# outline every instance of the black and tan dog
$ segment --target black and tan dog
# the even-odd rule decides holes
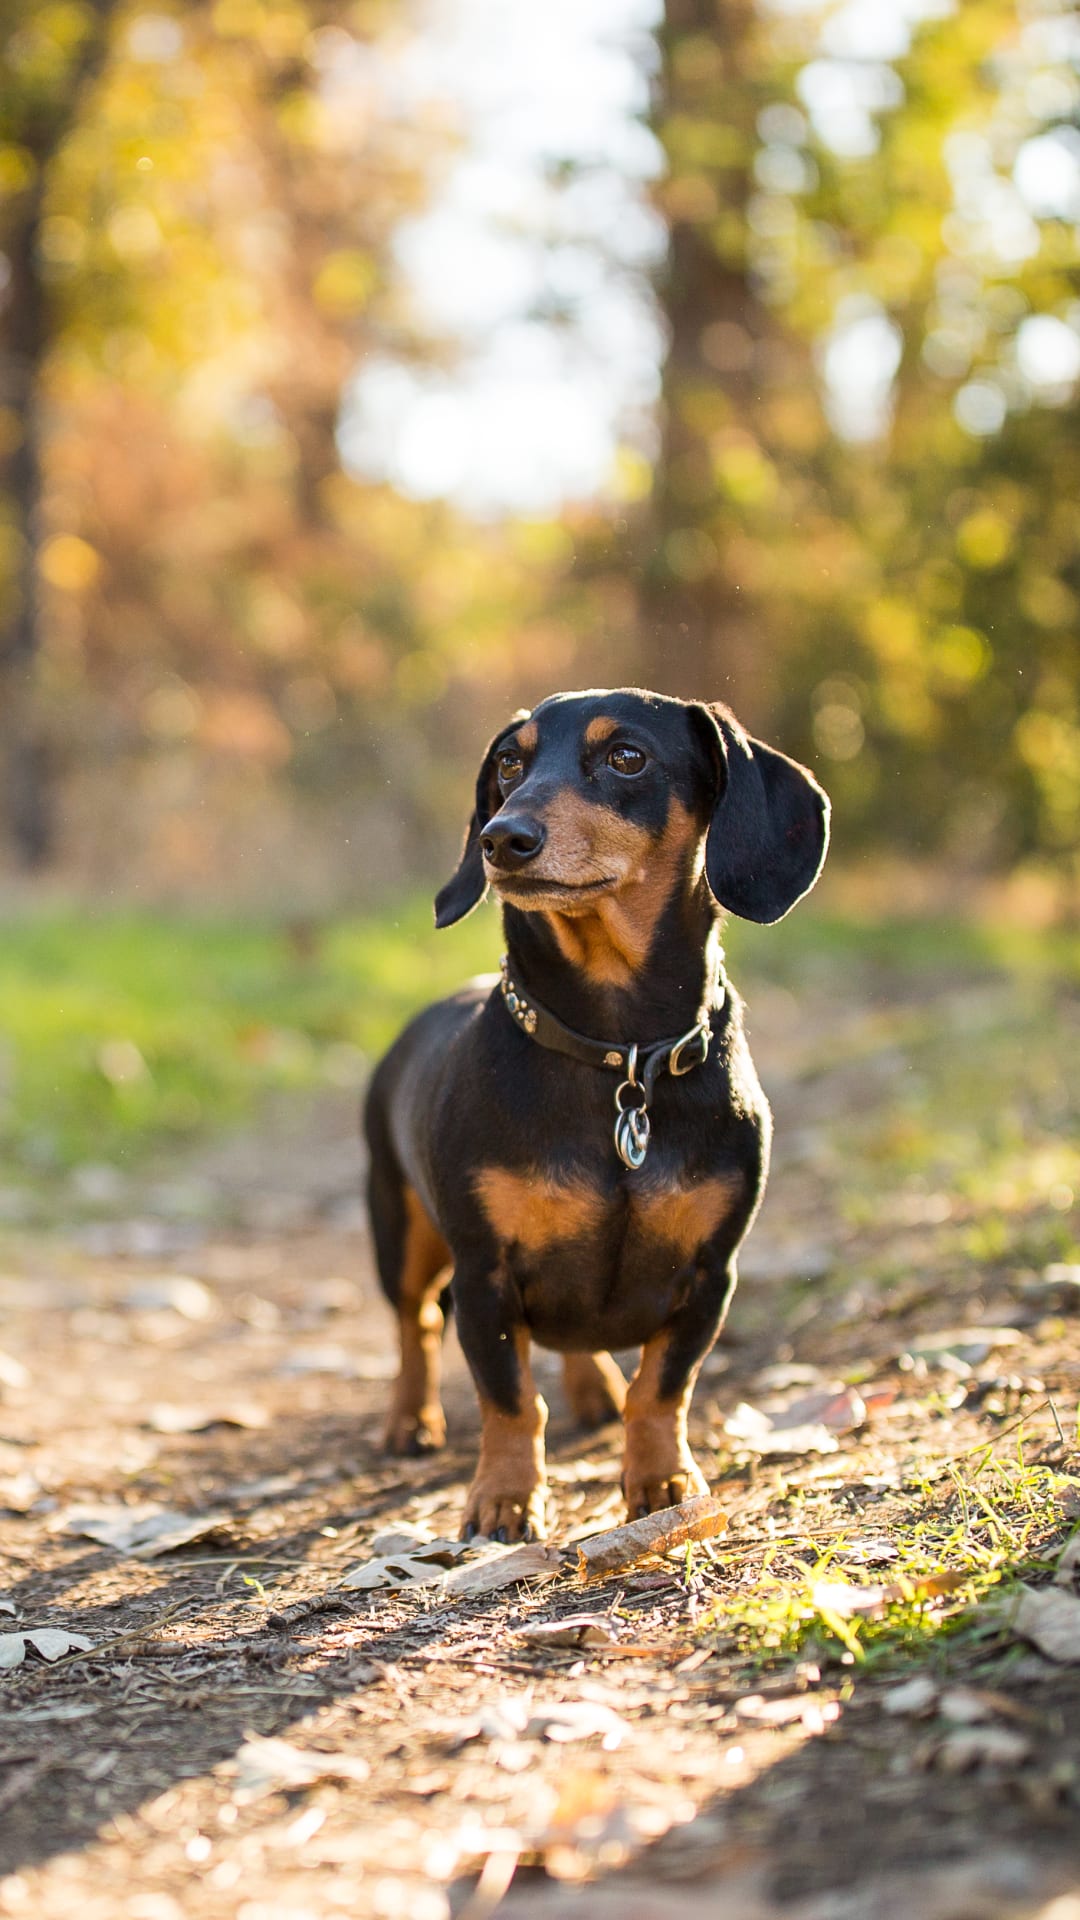
[[[481,1400],[482,1443],[463,1528],[508,1540],[544,1533],[546,1410],[530,1369],[531,1342],[562,1352],[570,1402],[589,1425],[621,1412],[625,1422],[624,1496],[632,1518],[708,1490],[686,1442],[687,1409],[698,1369],[720,1330],[735,1282],[735,1256],[763,1195],[771,1122],[743,1034],[740,1003],[723,975],[717,929],[721,909],[764,924],[781,918],[816,881],[828,842],[828,799],[806,769],[746,735],[727,709],[625,690],[556,695],[502,729],[485,753],[461,864],[436,901],[437,925],[452,926],[494,886],[504,905],[506,956],[501,980],[476,982],[417,1016],[377,1068],[368,1099],[369,1199],[380,1278],[400,1320],[401,1367],[386,1438],[399,1454],[441,1446],[446,1435],[438,1390],[444,1290],[449,1278],[461,1343]],[[609,1350],[641,1346],[639,1369],[627,1386]]]

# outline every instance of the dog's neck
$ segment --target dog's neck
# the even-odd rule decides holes
[[[716,905],[703,879],[695,878],[676,888],[661,903],[637,897],[635,887],[596,902],[586,914],[568,915],[504,907],[505,940],[511,978],[529,996],[577,1031],[598,1039],[646,1044],[687,1030],[702,1009],[717,1003],[722,959]]]

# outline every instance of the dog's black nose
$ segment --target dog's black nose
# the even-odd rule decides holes
[[[511,872],[523,867],[539,853],[545,842],[546,830],[539,822],[527,816],[499,816],[489,822],[481,837],[481,848],[489,864],[499,870]]]

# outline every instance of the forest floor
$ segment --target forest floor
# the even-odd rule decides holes
[[[393,1350],[363,1231],[353,1098],[335,1090],[279,1098],[256,1128],[128,1174],[86,1160],[55,1182],[46,1210],[0,1187],[0,1490],[0,1914],[25,1920],[329,1920],[333,1916],[683,1920],[723,1911],[744,1920],[990,1920],[1080,1916],[1080,1568],[1070,1542],[1080,1521],[1079,994],[1074,976],[954,958],[893,962],[880,940],[871,957],[814,970],[799,987],[749,982],[751,1042],[777,1114],[778,1143],[768,1201],[747,1250],[729,1334],[698,1384],[691,1435],[728,1523],[716,1538],[582,1582],[576,1542],[620,1522],[618,1432],[576,1433],[549,1366],[552,1549],[526,1579],[478,1593],[466,1569],[504,1570],[482,1558],[424,1544],[455,1533],[475,1448],[476,1408],[452,1334],[448,1343],[449,1450],[418,1462],[387,1461],[378,1450]],[[424,1583],[382,1586],[374,1562],[410,1549]]]

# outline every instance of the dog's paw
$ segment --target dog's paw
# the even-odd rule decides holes
[[[691,1497],[708,1494],[710,1490],[704,1477],[691,1458],[687,1457],[673,1470],[651,1474],[644,1472],[628,1473],[624,1481],[624,1491],[628,1518],[632,1520],[681,1503]]]
[[[461,1530],[462,1538],[469,1539],[479,1534],[503,1542],[546,1539],[546,1488],[542,1483],[521,1491],[510,1489],[491,1479],[478,1477],[469,1490]]]
[[[418,1412],[392,1411],[383,1437],[383,1448],[386,1453],[398,1457],[414,1457],[442,1449],[446,1443],[446,1426],[444,1413],[440,1406],[424,1407]]]
[[[606,1352],[567,1355],[564,1360],[564,1385],[571,1408],[578,1423],[583,1429],[594,1430],[621,1417],[626,1399],[626,1382],[616,1362]]]

